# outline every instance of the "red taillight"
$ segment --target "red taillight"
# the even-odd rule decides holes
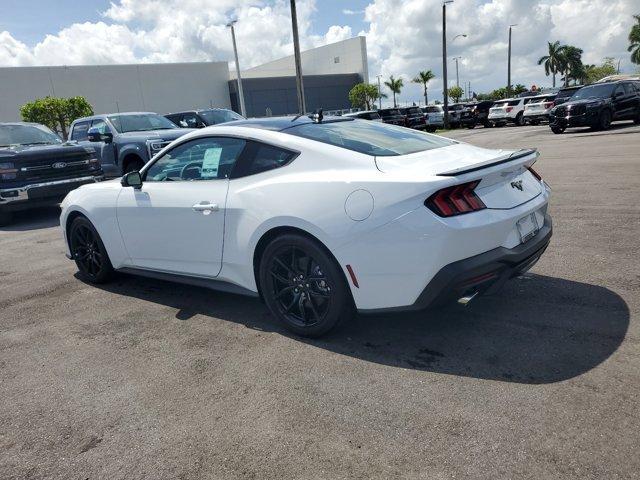
[[[544,104],[544,108],[547,109],[552,107],[553,105],[554,107],[554,102],[548,102]]]
[[[476,194],[474,190],[480,181],[476,181],[445,188],[436,192],[425,201],[425,205],[438,215],[444,217],[448,217],[485,209],[486,205],[482,201]]]
[[[531,172],[531,173],[538,181],[542,181],[542,177],[533,169],[534,168],[530,166],[526,168]]]
[[[506,107],[506,111],[507,113],[512,111],[513,109],[513,107]]]

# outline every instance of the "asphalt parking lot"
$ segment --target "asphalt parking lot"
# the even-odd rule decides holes
[[[512,282],[497,296],[480,298],[466,308],[456,305],[421,313],[360,317],[322,340],[302,340],[282,330],[257,300],[125,275],[100,289],[83,283],[74,276],[75,266],[64,257],[55,208],[20,214],[14,225],[0,229],[0,478],[131,479],[264,478],[532,478],[630,479],[640,477],[640,258],[640,127],[622,123],[608,132],[574,131],[554,136],[547,126],[459,130],[446,135],[478,145],[495,148],[537,147],[542,154],[536,168],[553,188],[551,212],[556,230],[548,251],[529,274]]]

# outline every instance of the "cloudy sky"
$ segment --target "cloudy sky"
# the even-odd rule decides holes
[[[231,17],[238,18],[237,33],[240,62],[245,69],[292,53],[289,0],[0,0],[0,66],[96,64],[114,63],[231,60],[233,55],[229,32],[224,25]],[[460,83],[471,81],[471,89],[479,93],[506,85],[506,66],[508,26],[514,23],[513,40],[512,83],[551,85],[536,60],[545,53],[547,41],[559,40],[583,48],[585,63],[599,63],[607,55],[621,60],[621,72],[634,72],[626,47],[633,14],[640,14],[640,0],[455,0],[448,8],[449,59],[460,55]],[[358,35],[366,35],[371,79],[378,73],[403,77],[406,86],[401,95],[402,102],[421,99],[421,88],[409,82],[420,69],[430,69],[439,77],[429,85],[434,99],[441,94],[441,0],[297,0],[302,48],[309,48]],[[455,83],[455,62],[449,61],[449,81]],[[459,34],[467,34],[466,38],[450,39]]]

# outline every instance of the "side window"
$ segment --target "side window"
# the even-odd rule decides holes
[[[634,95],[635,93],[635,91],[633,85],[630,83],[625,83],[624,86],[626,95]]]
[[[199,128],[201,122],[197,116],[193,113],[187,113],[183,115],[182,119],[186,127],[191,128]]]
[[[241,139],[221,137],[208,137],[195,139],[177,146],[160,157],[145,173],[145,181],[191,181],[224,179],[229,177],[234,166],[245,146],[246,141]]]
[[[99,120],[94,120],[92,123],[91,128],[97,128],[100,134],[110,133],[110,129],[104,120],[98,119]]]
[[[614,93],[614,98],[619,96],[621,92],[622,93],[625,94],[624,90],[623,85],[618,85],[615,90]]]
[[[244,173],[244,175],[251,175],[282,167],[292,161],[297,154],[294,152],[276,147],[256,142],[253,142],[251,159],[247,169]]]
[[[71,133],[70,139],[77,141],[86,141],[88,140],[87,136],[87,132],[89,128],[91,122],[88,121],[84,122],[79,122],[75,124]]]
[[[180,126],[180,115],[166,115],[165,117],[172,122],[177,125]]]

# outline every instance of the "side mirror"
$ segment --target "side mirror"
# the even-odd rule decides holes
[[[91,127],[87,132],[87,137],[90,142],[103,142],[108,143],[112,142],[113,138],[112,133],[100,133],[99,129],[95,127]]]
[[[121,180],[121,185],[124,187],[132,187],[135,189],[141,189],[142,185],[142,181],[140,172],[134,171],[125,174]]]

